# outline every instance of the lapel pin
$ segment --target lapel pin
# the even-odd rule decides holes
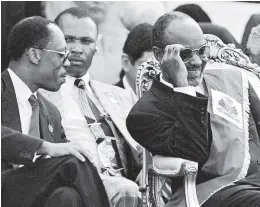
[[[113,103],[118,103],[116,99],[112,97],[110,97],[110,101]]]
[[[53,126],[49,124],[48,127],[49,130],[52,134],[54,131],[54,130]]]

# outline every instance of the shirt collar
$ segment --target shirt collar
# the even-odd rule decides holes
[[[64,86],[62,85],[67,86],[65,85],[70,86],[74,86],[74,83],[77,78],[76,78],[72,76],[68,75],[66,76],[66,80],[65,84],[61,85]],[[90,81],[90,76],[88,71],[85,75],[78,79],[81,79],[86,83],[84,84],[88,85]]]
[[[9,68],[7,69],[10,75],[14,88],[17,99],[21,102],[20,103],[24,105],[28,100],[32,94],[37,98],[37,91],[33,93],[25,83]]]
[[[160,75],[160,82],[169,87],[173,89],[174,89],[173,85],[170,83],[166,81],[162,78],[162,72]]]

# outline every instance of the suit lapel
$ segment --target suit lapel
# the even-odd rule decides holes
[[[43,99],[42,95],[38,92],[37,95],[39,101],[40,111],[40,131],[41,138],[45,140],[45,141],[54,142],[54,137],[53,139],[54,133],[54,124],[51,118],[50,114],[49,114]]]
[[[2,103],[1,111],[2,115],[1,116],[2,121],[2,125],[16,130],[22,132],[20,117],[18,105],[16,96],[13,84],[10,75],[6,69],[1,75],[2,75],[2,86],[1,105]]]
[[[135,149],[136,149],[136,145],[138,145],[133,139],[129,133],[126,127],[126,118],[129,112],[134,104],[134,100],[132,99],[131,95],[128,91],[121,88],[102,83],[94,80],[91,80],[90,84],[92,89],[96,96],[99,100],[103,108],[110,116],[114,124],[115,124],[129,144]]]

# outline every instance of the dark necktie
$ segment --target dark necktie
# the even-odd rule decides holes
[[[35,96],[36,95],[31,95],[29,99],[28,99],[32,107],[32,111],[31,120],[30,126],[28,134],[32,136],[34,136],[40,138],[39,123],[39,103]]]

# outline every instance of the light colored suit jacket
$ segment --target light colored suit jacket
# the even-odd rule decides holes
[[[135,99],[130,92],[124,89],[111,85],[94,80],[90,80],[90,85],[95,95],[98,99],[103,108],[110,116],[113,122],[123,136],[117,140],[117,144],[121,160],[124,160],[121,158],[126,157],[127,152],[124,150],[125,142],[129,145],[132,151],[136,154],[137,150],[137,146],[141,146],[131,137],[126,127],[126,118],[130,110],[135,103]],[[54,104],[56,105],[62,114],[69,109],[65,109],[63,105],[64,100],[60,91],[54,92],[44,91],[40,91],[44,96]],[[92,140],[87,143],[87,147],[92,147],[96,144],[93,141],[93,133],[88,128],[85,136],[91,138],[88,140]],[[127,163],[122,163],[127,175],[128,168],[127,170]],[[95,165],[98,161],[90,158],[90,161]],[[70,139],[66,131],[66,126],[64,126],[66,136]]]

